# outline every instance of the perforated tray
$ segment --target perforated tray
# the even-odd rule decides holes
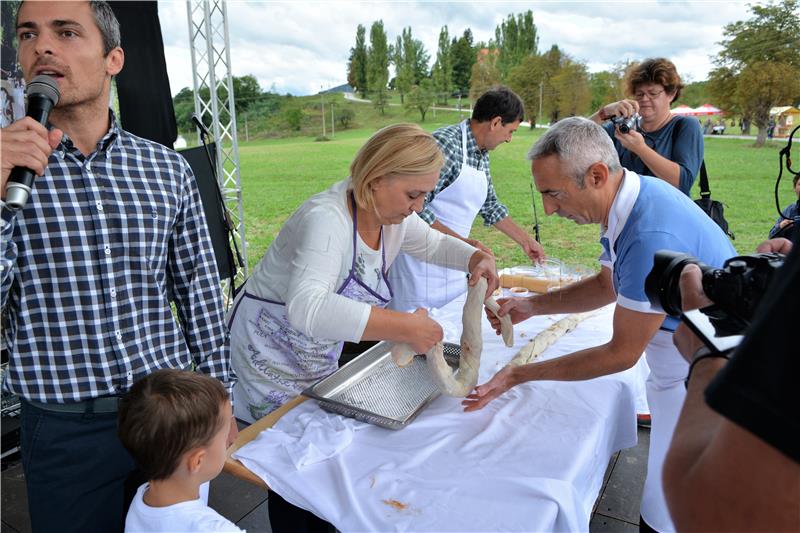
[[[303,395],[317,400],[323,409],[388,429],[401,429],[410,423],[428,403],[440,394],[430,375],[425,357],[418,355],[406,367],[398,367],[391,358],[390,351],[393,344],[389,342],[381,342],[366,351],[335,372],[303,391]],[[460,356],[460,346],[449,343],[444,343],[444,355],[449,365],[456,366]]]

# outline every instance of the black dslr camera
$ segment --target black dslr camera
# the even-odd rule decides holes
[[[612,116],[610,119],[613,124],[618,127],[621,133],[628,133],[632,130],[638,130],[640,125],[641,118],[639,114],[636,113],[628,117],[616,116]]]
[[[752,319],[763,295],[771,282],[776,271],[783,265],[784,255],[776,253],[762,253],[734,257],[727,260],[722,268],[718,269],[709,266],[688,255],[666,250],[660,250],[655,255],[653,268],[645,280],[645,292],[651,304],[663,310],[669,315],[678,316],[682,314],[681,296],[679,286],[680,273],[687,264],[697,264],[702,272],[702,285],[705,293],[715,304],[701,310],[708,317],[718,336],[740,335]]]

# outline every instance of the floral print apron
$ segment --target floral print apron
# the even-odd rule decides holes
[[[230,338],[236,338],[238,349],[232,349],[232,361],[238,380],[234,388],[234,413],[237,418],[253,422],[273,411],[325,376],[329,375],[337,369],[343,345],[343,341],[312,338],[291,326],[287,317],[285,303],[264,299],[249,293],[245,289],[237,301],[229,319]],[[381,229],[380,245],[382,262],[379,286],[374,291],[360,279],[357,264],[357,211],[352,193],[350,199],[353,215],[353,254],[350,271],[336,293],[351,299],[381,308],[385,307],[392,298],[392,290],[387,278],[383,234]]]

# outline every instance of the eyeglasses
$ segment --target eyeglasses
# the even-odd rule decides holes
[[[661,91],[645,92],[638,92],[634,94],[634,98],[638,101],[642,101],[646,97],[652,101],[665,92],[665,90],[659,90]]]

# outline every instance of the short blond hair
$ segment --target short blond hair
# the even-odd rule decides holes
[[[434,137],[416,124],[408,123],[400,123],[384,127],[371,136],[358,152],[350,167],[350,173],[356,205],[364,209],[372,209],[373,203],[371,184],[378,178],[402,175],[418,176],[440,171],[444,163],[443,156]]]

